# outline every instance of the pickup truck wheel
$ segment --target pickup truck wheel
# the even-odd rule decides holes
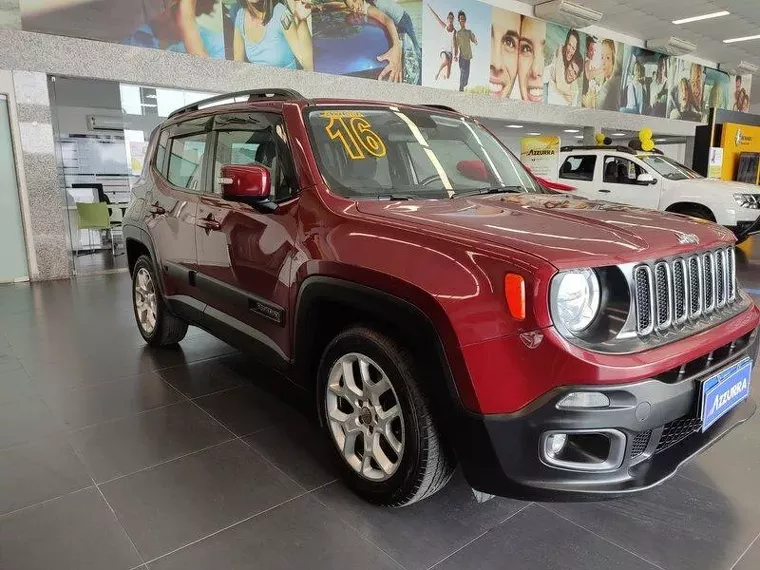
[[[137,261],[133,270],[133,303],[135,316],[138,328],[145,341],[151,346],[157,347],[177,344],[186,336],[188,325],[170,313],[168,311],[159,290],[151,261],[147,256],[141,256]]]
[[[401,506],[410,504],[432,495],[446,485],[452,476],[454,463],[442,444],[431,414],[428,400],[419,385],[412,358],[401,346],[388,337],[368,328],[356,327],[339,334],[326,348],[319,369],[319,403],[322,420],[329,434],[345,480],[352,489],[370,502],[388,506]]]

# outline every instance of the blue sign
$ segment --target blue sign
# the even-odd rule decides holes
[[[703,423],[702,428],[703,432],[710,427],[720,418],[749,396],[752,370],[752,360],[747,358],[723,370],[703,383],[702,390],[702,419]]]

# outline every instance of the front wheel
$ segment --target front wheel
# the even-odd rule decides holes
[[[158,288],[157,281],[150,258],[143,255],[137,261],[133,270],[133,279],[132,292],[134,312],[138,328],[145,341],[151,346],[157,347],[178,344],[186,335],[188,328],[187,324],[168,312],[167,308]]]
[[[423,499],[443,488],[452,476],[454,462],[442,443],[432,417],[428,400],[420,386],[411,355],[392,339],[368,328],[358,327],[347,330],[336,337],[325,350],[319,369],[319,401],[321,418],[328,432],[345,480],[356,493],[373,503],[390,506],[403,506]]]

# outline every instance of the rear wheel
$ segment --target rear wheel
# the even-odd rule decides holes
[[[696,204],[692,205],[685,205],[668,211],[696,218],[715,222],[715,218],[711,211],[707,208]]]
[[[187,324],[168,312],[167,308],[158,288],[157,281],[150,258],[144,255],[136,261],[133,271],[133,299],[134,313],[139,331],[148,344],[156,347],[173,345],[179,343],[186,335],[188,328]]]
[[[430,496],[446,485],[453,473],[454,462],[442,443],[432,417],[428,400],[419,386],[412,357],[392,339],[368,328],[358,327],[347,330],[336,337],[325,350],[319,369],[320,414],[328,432],[345,480],[354,491],[372,503],[390,506],[403,506]]]

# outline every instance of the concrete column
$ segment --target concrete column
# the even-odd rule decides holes
[[[693,164],[694,149],[695,141],[695,137],[686,137],[686,146],[684,158],[684,164],[691,168]]]
[[[587,126],[583,128],[583,136],[584,134],[583,143],[585,145],[596,145],[595,136],[597,130],[594,126]]]

